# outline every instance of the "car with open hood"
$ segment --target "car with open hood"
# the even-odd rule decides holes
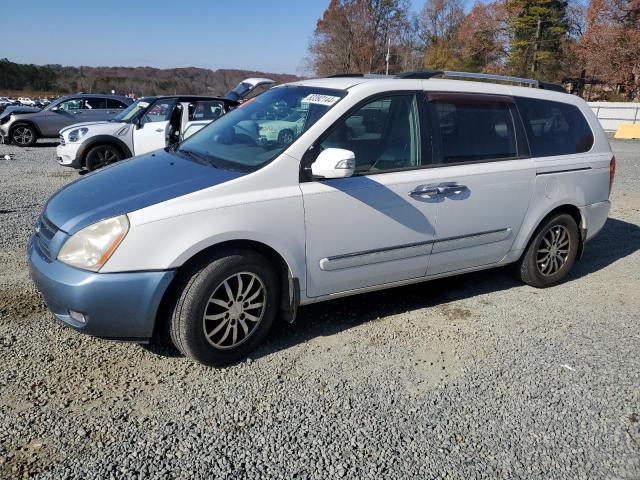
[[[211,122],[239,105],[249,95],[259,87],[274,83],[271,79],[251,78],[242,81],[223,97],[184,95],[154,96],[141,98],[108,122],[91,122],[72,125],[61,130],[56,155],[59,165],[92,171],[121,160],[173,145],[189,137]]]
[[[262,342],[277,317],[293,323],[299,305],[511,264],[522,282],[544,289],[565,279],[589,241],[605,225],[616,164],[606,135],[588,104],[576,96],[551,90],[536,80],[456,72],[480,82],[433,78],[457,73],[427,71],[382,78],[355,76],[305,80],[275,87],[221,117],[181,143],[126,160],[83,176],[54,194],[45,205],[28,248],[31,275],[49,308],[61,322],[77,331],[105,338],[143,342],[166,337],[184,354],[207,365],[223,365],[245,356]],[[293,111],[303,114],[292,136],[261,136],[261,124],[287,118]]]

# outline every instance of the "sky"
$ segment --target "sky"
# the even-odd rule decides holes
[[[273,73],[300,73],[315,24],[329,4],[329,0],[45,0],[0,0],[2,42],[0,48],[0,57],[20,63],[102,66],[149,66],[161,68],[188,67],[253,69]],[[416,10],[423,4],[423,0],[410,0]]]

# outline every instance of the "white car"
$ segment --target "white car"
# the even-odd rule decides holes
[[[46,204],[27,250],[32,277],[54,315],[73,329],[100,337],[145,342],[166,331],[179,351],[209,366],[233,362],[259,346],[277,317],[292,322],[299,306],[365,292],[515,263],[520,280],[535,287],[548,287],[563,280],[607,219],[615,162],[608,140],[592,110],[581,98],[552,90],[536,81],[506,77],[499,80],[528,84],[535,88],[484,82],[436,79],[433,72],[417,72],[390,78],[345,77],[307,80],[276,87],[215,121],[176,148],[160,150],[83,177],[54,194]],[[283,107],[304,111],[304,122],[291,143],[263,142],[255,135],[264,119],[280,115]],[[471,74],[458,74],[484,80],[498,78]]]
[[[59,165],[92,171],[123,159],[143,154],[176,144],[192,135],[219,117],[239,105],[243,99],[258,87],[274,83],[271,79],[245,79],[224,97],[215,97],[183,95],[144,97],[135,102],[109,121],[78,123],[62,129],[59,136],[60,143],[55,151]]]
[[[27,106],[33,106],[35,105],[35,101],[29,98],[25,97],[20,97],[16,100],[22,105]]]

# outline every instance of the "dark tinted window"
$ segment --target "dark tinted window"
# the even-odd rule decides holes
[[[107,107],[107,99],[105,98],[100,98],[94,97],[96,98],[86,98],[85,101],[85,109],[106,109]]]
[[[109,109],[124,109],[128,106],[125,103],[120,101],[116,99],[107,99],[107,104]]]
[[[196,103],[189,104],[189,121],[198,120],[213,120],[224,114],[224,106],[222,102],[218,101],[199,101]]]
[[[331,148],[340,148],[353,151],[356,159],[356,172],[361,174],[387,170],[414,168],[420,166],[420,132],[417,103],[414,95],[399,95],[374,100],[359,108],[338,124],[321,144],[322,149]]]
[[[585,152],[590,150],[593,144],[593,135],[586,120],[578,108],[572,105],[558,102],[527,98],[517,98],[516,102],[526,129],[532,156],[537,157],[572,154]]]
[[[476,161],[512,158],[517,157],[517,149],[513,117],[509,103],[475,95],[451,95],[445,94],[440,98],[436,97],[430,99],[430,107],[440,132],[440,140],[441,162],[446,163],[460,163]]]

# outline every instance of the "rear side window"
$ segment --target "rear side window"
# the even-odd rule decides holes
[[[518,157],[514,120],[510,103],[490,96],[458,94],[429,94],[429,102],[431,113],[440,132],[439,139],[440,158],[442,163],[451,164],[513,158]]]
[[[584,116],[576,106],[559,102],[528,98],[517,98],[516,102],[526,130],[531,150],[532,157],[540,157],[562,155],[567,155],[586,152],[590,150],[594,142],[593,134]]]
[[[85,104],[84,108],[87,109],[106,109],[107,107],[107,99],[105,98],[86,98],[85,100]]]
[[[109,109],[123,109],[127,108],[127,105],[123,102],[120,101],[116,99],[107,99],[107,105]]]
[[[189,104],[189,121],[198,120],[213,120],[224,114],[224,106],[222,102],[218,101],[200,101],[194,104]]]

